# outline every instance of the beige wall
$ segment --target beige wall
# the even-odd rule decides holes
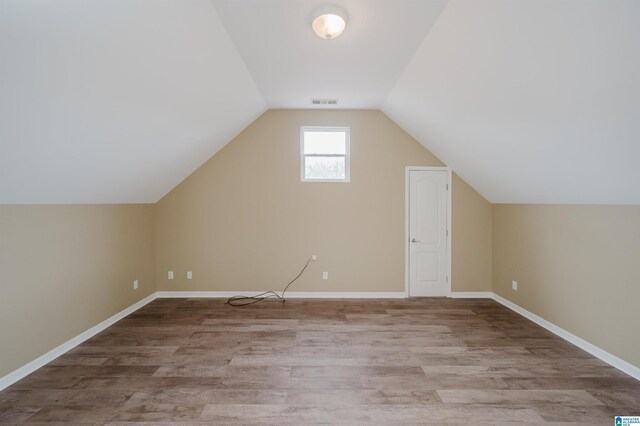
[[[255,291],[271,289],[280,290],[300,269],[312,253],[320,257],[290,291],[404,291],[405,165],[443,165],[440,161],[379,111],[365,110],[269,110],[158,203],[156,228],[157,280],[159,290],[204,290]],[[490,267],[491,229],[490,204],[457,177],[454,183],[453,228],[453,291],[491,291]],[[299,127],[305,125],[351,126],[351,183],[304,183],[300,181]],[[175,271],[175,280],[167,280],[167,270]],[[186,280],[186,270],[193,270],[194,280]],[[322,271],[329,271],[329,281],[321,280]]]
[[[0,378],[97,324],[155,291],[153,205],[63,205],[13,206],[0,205],[0,321]],[[132,285],[134,278],[139,280],[140,288],[134,292]]]
[[[498,294],[572,333],[636,366],[640,366],[640,348],[638,306],[640,296],[640,206],[493,205],[493,290]],[[512,279],[518,280],[518,292],[511,290]]]
[[[452,291],[481,292],[491,292],[492,280],[492,205],[463,180],[454,174],[453,178],[452,207],[452,260]]]

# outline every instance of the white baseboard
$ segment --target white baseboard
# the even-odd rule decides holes
[[[494,296],[492,292],[451,292],[451,298],[475,298],[490,299]]]
[[[332,299],[351,298],[374,299],[391,299],[406,298],[405,292],[288,292],[284,295],[288,298],[321,298]],[[156,293],[158,298],[227,298],[235,296],[253,296],[260,293],[259,291],[160,291]]]
[[[532,313],[510,301],[494,293],[493,294],[493,299],[497,302],[512,310],[530,320],[585,351],[640,381],[640,368],[633,365],[611,354],[583,339]]]
[[[25,365],[6,375],[0,379],[0,391],[35,371],[85,341],[152,301],[156,298],[156,292],[152,294],[98,324],[46,353]]]

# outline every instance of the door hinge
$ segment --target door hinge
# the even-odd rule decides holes
[[[446,189],[448,192],[449,188],[449,184],[446,184]]]
[[[446,233],[447,238],[449,235],[449,231],[447,228]]]
[[[447,275],[446,277],[446,283],[450,282],[449,281],[449,277]]]

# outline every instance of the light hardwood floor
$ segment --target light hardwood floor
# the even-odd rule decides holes
[[[640,383],[493,301],[428,298],[404,300],[306,300],[268,301],[247,307],[232,308],[219,299],[158,299],[0,393],[0,423],[68,422],[75,423],[172,422],[203,424],[260,422],[278,424],[326,423],[369,424],[427,423],[438,424],[561,423],[612,425],[614,415],[640,415]]]

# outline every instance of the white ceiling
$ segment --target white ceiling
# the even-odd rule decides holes
[[[180,182],[266,109],[266,104],[208,0],[179,1],[167,0],[141,1],[120,0],[98,1],[70,0],[45,1],[30,0],[0,0],[0,203],[110,203],[155,202]]]
[[[321,39],[314,34],[310,25],[310,17],[313,11],[327,2],[320,0],[212,0],[221,19],[270,108],[311,108],[311,98],[339,98],[338,108],[379,108],[445,5],[445,0],[338,0],[329,2],[344,7],[349,16],[346,30],[340,37],[332,40]]]
[[[267,108],[309,108],[311,98],[340,98],[339,108],[380,108],[492,202],[640,204],[640,0],[405,0],[336,0],[351,16],[343,36],[331,41],[318,39],[310,30],[309,14],[322,0],[48,0],[0,0],[0,203],[110,203],[155,202],[209,158]]]
[[[528,0],[451,0],[386,100],[382,110],[457,172],[489,200],[496,203],[555,203],[640,204],[640,0],[564,0],[550,1]]]

